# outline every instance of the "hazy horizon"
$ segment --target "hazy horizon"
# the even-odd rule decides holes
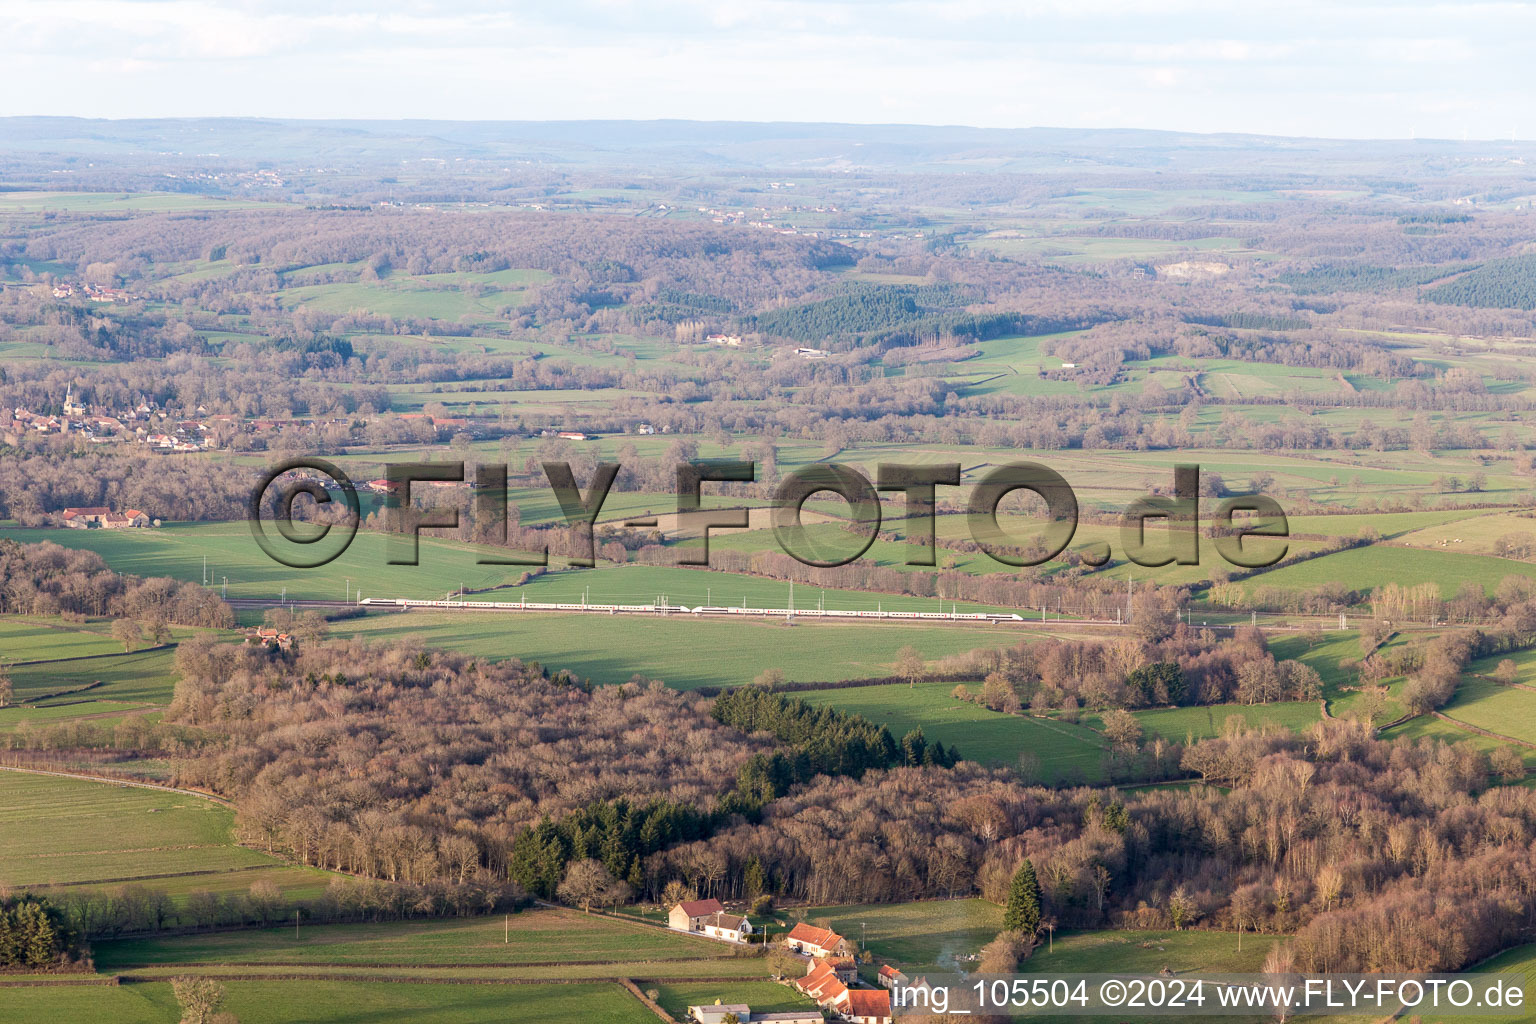
[[[972,131],[984,133],[1077,132],[1088,134],[1138,133],[1206,137],[1232,136],[1288,140],[1348,143],[1499,143],[1536,141],[1524,136],[1455,137],[1421,134],[1410,136],[1293,135],[1241,130],[1192,130],[1150,124],[1089,126],[1065,123],[1049,123],[1001,126],[954,122],[817,120],[782,118],[768,119],[661,117],[492,118],[349,116],[330,117],[271,114],[124,115],[111,117],[77,113],[19,112],[0,114],[0,122],[23,120],[73,120],[115,123],[223,121],[230,122],[269,122],[319,125],[356,124],[399,126],[414,124],[512,125],[533,126],[626,124],[635,126],[676,124],[693,126],[796,127],[909,130]]]

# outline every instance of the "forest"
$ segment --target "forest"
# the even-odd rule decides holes
[[[47,155],[0,151],[0,785],[79,785],[42,809],[65,818],[126,788],[164,801],[112,866],[83,867],[115,833],[85,813],[36,850],[0,828],[0,973],[91,972],[91,962],[131,965],[130,997],[165,983],[150,943],[178,942],[182,962],[321,974],[439,967],[473,949],[464,980],[529,983],[536,956],[581,982],[600,976],[644,1015],[770,987],[782,949],[728,948],[654,927],[677,900],[719,899],[773,936],[800,921],[859,921],[864,980],[881,964],[929,971],[938,955],[1004,969],[1104,941],[1095,966],[1169,942],[1171,971],[1261,962],[1226,950],[1258,933],[1272,971],[1458,971],[1536,938],[1536,518],[1536,259],[1529,251],[1536,182],[1516,148],[1447,146],[1432,157],[1332,141],[1303,147],[1052,137],[1025,162],[964,141],[872,145],[856,160],[827,138],[723,143],[666,158],[553,138],[535,159],[459,125],[432,139],[335,134],[338,166],[276,146],[262,158],[122,153],[124,126],[94,125],[101,152],[55,176]],[[355,559],[404,529],[387,473],[403,463],[506,467],[507,515],[470,482],[419,491],[414,505],[457,510],[458,525],[426,528],[416,574],[342,559],[304,574],[261,556],[243,521],[265,470],[303,455],[339,466],[363,493]],[[826,491],[805,504],[806,529],[832,546],[875,534],[857,561],[821,568],[786,554],[763,507],[792,473],[839,464],[873,479],[892,463],[958,469],[935,497],[932,565],[909,560],[924,531],[889,492],[876,529]],[[1020,460],[1058,467],[1081,504],[1072,542],[1048,561],[1035,499],[1015,493],[998,513],[1003,542],[984,550],[961,517],[977,481]],[[1198,463],[1203,563],[1132,561],[1124,510]],[[744,514],[748,527],[714,532],[708,567],[682,565],[691,530],[677,517],[679,468],[705,459],[753,462],[754,479],[707,483],[703,507]],[[1283,556],[1254,568],[1215,559],[1217,502],[1270,497],[1288,517]],[[590,538],[550,480],[589,488],[618,464]],[[77,528],[66,508],[142,509],[149,526]],[[529,614],[450,607],[452,596],[567,606]],[[810,610],[923,609],[910,620],[812,619]],[[341,964],[320,963],[310,928],[349,940]],[[487,562],[496,551],[549,553],[543,565]],[[1192,932],[1221,963],[1178,960]],[[557,922],[536,944],[516,934],[533,917]],[[395,592],[445,604],[397,610]],[[208,126],[236,154],[250,141]],[[338,518],[300,503],[299,521]]]
[[[183,644],[175,718],[210,730],[219,738],[183,768],[184,779],[237,797],[241,830],[252,842],[308,862],[417,886],[509,874],[529,893],[552,896],[569,865],[594,858],[636,895],[658,894],[672,881],[726,899],[762,895],[819,903],[865,903],[977,894],[997,901],[1026,851],[1040,874],[1045,908],[1064,927],[1181,927],[1200,921],[1289,935],[1297,969],[1348,971],[1451,970],[1496,950],[1530,928],[1536,909],[1529,838],[1536,830],[1536,793],[1500,786],[1486,754],[1472,746],[1380,740],[1361,722],[1323,721],[1302,735],[1241,726],[1182,749],[1183,767],[1228,790],[1148,791],[1123,798],[1124,814],[1106,814],[1101,791],[1024,788],[1003,771],[968,763],[911,765],[888,735],[848,716],[810,715],[797,701],[748,688],[708,702],[642,683],[592,690],[513,662],[496,665],[399,646],[369,648],[328,640],[285,663],[236,647]],[[755,793],[735,789],[764,756],[809,757],[863,732],[878,750]],[[1457,893],[1456,913],[1424,915],[1426,893]],[[1432,648],[1418,657],[1425,677],[1454,653]],[[1066,668],[1074,652],[1063,646],[1041,660]],[[1155,688],[1177,673],[1131,673]],[[1273,686],[1294,685],[1281,662]],[[1382,943],[1405,928],[1413,941]]]

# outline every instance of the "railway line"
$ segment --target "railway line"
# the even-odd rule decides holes
[[[845,610],[816,608],[771,608],[672,604],[662,599],[648,604],[616,604],[575,602],[489,601],[448,599],[364,598],[354,601],[330,600],[281,600],[274,598],[232,598],[227,603],[235,609],[261,609],[281,606],[293,609],[395,611],[428,610],[473,613],[521,613],[649,616],[665,618],[780,619],[843,622],[881,622],[970,625],[982,624],[1055,629],[1127,629],[1133,624],[1116,619],[1039,617],[1030,613],[934,611]],[[1337,629],[1338,616],[1290,616],[1280,620],[1257,617],[1256,623],[1271,631],[1298,631],[1314,625]],[[1201,622],[1201,628],[1230,631],[1248,623],[1243,621],[1219,623]],[[1410,631],[1420,627],[1402,626]]]

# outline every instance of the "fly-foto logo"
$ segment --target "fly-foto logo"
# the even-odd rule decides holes
[[[908,566],[936,566],[938,488],[961,486],[961,465],[879,463],[873,480],[854,466],[820,463],[794,470],[777,485],[769,503],[770,524],[779,549],[807,566],[824,568],[846,565],[863,557],[877,538],[885,515],[881,492],[900,496]],[[357,489],[344,472],[324,459],[302,458],[279,463],[264,475],[248,506],[253,537],[271,558],[292,568],[314,568],[331,562],[348,548],[362,519]],[[1078,532],[1079,502],[1069,482],[1046,465],[1021,460],[992,468],[971,486],[963,513],[968,537],[985,556],[1012,568],[1038,565],[1063,555]],[[463,515],[471,515],[479,536],[496,546],[508,543],[508,473],[506,465],[454,462],[389,464],[382,482],[384,528],[390,537],[388,565],[417,565],[422,529],[458,529]],[[1178,465],[1171,494],[1139,497],[1121,515],[1119,540],[1124,556],[1141,567],[1201,564],[1200,467]],[[679,545],[676,565],[708,565],[711,531],[749,527],[747,508],[703,508],[706,484],[755,484],[757,466],[749,460],[696,460],[676,466],[676,533],[695,539]],[[1211,514],[1211,541],[1219,556],[1230,565],[1250,570],[1273,565],[1287,555],[1289,526],[1277,501],[1256,493],[1223,498]],[[566,561],[589,567],[595,563],[594,528],[622,467],[617,463],[599,463],[583,490],[568,462],[545,462],[541,469],[575,542]],[[806,502],[824,494],[840,499],[848,508],[844,533],[834,550],[811,534],[803,520]],[[1028,541],[1010,533],[999,518],[1002,501],[1017,492],[1033,493],[1044,504],[1043,529]],[[478,564],[547,566],[548,546],[528,554],[481,554]],[[1113,555],[1110,543],[1098,539],[1077,552],[1082,563],[1102,567]],[[469,485],[456,502],[417,503],[426,487]],[[625,519],[626,528],[656,528],[657,518]],[[295,504],[303,495],[314,503],[296,526]],[[1149,520],[1168,527],[1159,538],[1148,538]]]

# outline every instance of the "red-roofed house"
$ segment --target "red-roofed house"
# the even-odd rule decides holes
[[[876,979],[878,984],[888,989],[892,989],[899,985],[906,984],[907,976],[888,964],[882,966],[878,969]]]
[[[101,518],[109,514],[111,510],[106,507],[70,507],[62,510],[62,518],[66,526],[73,528],[87,528],[100,524]]]
[[[884,990],[866,989],[848,989],[842,1002],[833,1007],[856,1024],[890,1024],[892,1018],[890,993]]]
[[[837,977],[846,984],[851,985],[857,981],[857,966],[853,957],[849,956],[827,957],[821,961],[829,966]]]
[[[119,513],[113,512],[109,507],[74,507],[63,509],[61,516],[65,526],[73,528],[89,528],[93,527],[114,528],[147,527],[152,524],[149,517],[143,512],[135,509],[126,509]]]
[[[849,988],[837,975],[831,965],[824,961],[818,960],[812,962],[808,974],[795,982],[794,986],[821,1006],[832,1006],[846,997]]]
[[[847,954],[849,950],[845,938],[828,929],[818,928],[802,922],[795,925],[786,937],[786,944],[794,951],[814,957],[827,957]]]
[[[104,528],[112,529],[121,528],[142,528],[150,525],[149,517],[141,511],[133,509],[126,509],[121,513],[108,513],[100,518],[100,525]]]
[[[701,900],[680,902],[669,910],[668,924],[671,929],[688,932],[702,932],[705,919],[724,913],[724,906],[716,899]]]
[[[291,650],[293,642],[291,635],[269,627],[258,627],[246,636],[246,644],[258,644],[262,647],[275,647],[283,651]]]

